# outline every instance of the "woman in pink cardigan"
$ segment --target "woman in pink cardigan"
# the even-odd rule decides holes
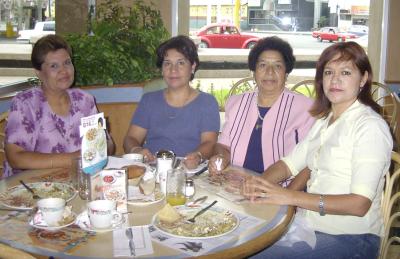
[[[314,100],[290,91],[285,86],[287,77],[294,67],[295,60],[292,47],[285,41],[277,37],[268,37],[260,40],[250,52],[248,59],[248,65],[253,74],[257,86],[257,90],[238,95],[231,96],[225,106],[225,123],[214,150],[215,155],[210,159],[209,170],[211,175],[216,174],[230,164],[243,167],[256,172],[261,173],[271,165],[290,152],[296,144],[304,138],[315,121],[308,112]],[[215,162],[218,158],[222,158],[222,168],[217,168]]]

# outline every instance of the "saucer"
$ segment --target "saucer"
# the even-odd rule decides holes
[[[88,216],[87,211],[85,211],[83,212],[77,216],[76,223],[80,228],[86,231],[99,233],[112,231],[121,227],[121,226],[125,221],[125,217],[121,214],[123,213],[118,212],[120,215],[121,220],[112,225],[110,228],[101,228],[103,229],[94,228],[91,224]]]
[[[63,220],[59,226],[48,226],[42,219],[41,212],[37,212],[32,218],[29,222],[29,225],[35,228],[50,231],[56,231],[71,225],[74,224],[77,217],[75,213],[71,212],[71,217],[66,220],[66,219]]]

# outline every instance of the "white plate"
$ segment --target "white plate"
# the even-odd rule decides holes
[[[155,197],[154,201],[151,197],[145,198],[148,196],[142,195],[142,198],[134,199],[128,199],[127,202],[129,204],[139,206],[144,206],[148,205],[155,204],[164,200],[165,197],[163,193],[156,187],[154,193]],[[128,190],[129,192],[129,189]]]
[[[33,222],[33,218],[29,221],[29,225],[35,228],[40,229],[46,230],[49,231],[55,231],[66,227],[71,225],[75,223],[76,217],[77,217],[75,213],[72,212],[73,219],[68,222],[64,222],[62,225],[58,226],[47,226],[47,224],[46,223],[40,224],[34,224]],[[36,216],[35,214],[34,218]]]
[[[86,231],[95,232],[101,233],[106,232],[112,231],[121,227],[121,225],[125,222],[125,218],[120,212],[119,215],[121,219],[122,220],[114,224],[109,228],[100,229],[94,228],[91,224],[86,210],[80,214],[78,216],[76,220],[76,224],[82,229]]]
[[[199,164],[197,168],[191,169],[187,169],[185,166],[186,174],[190,176],[193,175],[198,172],[204,168],[208,166],[208,160],[203,161],[201,164]],[[181,163],[183,163],[184,157],[178,157],[176,158],[181,160]]]
[[[36,204],[37,200],[33,199],[32,195],[26,188],[21,185],[17,185],[6,190],[6,192],[0,194],[0,203],[6,207],[14,209],[23,210],[29,210],[33,208]],[[67,183],[51,182],[37,182],[35,183],[27,183],[27,185],[33,189],[37,195],[38,195],[42,198],[47,198],[51,197],[56,198],[64,198],[67,202],[73,199],[76,195],[76,191],[71,185]]]
[[[179,221],[179,223],[171,225],[161,223],[158,218],[157,214],[153,216],[152,223],[157,229],[164,233],[175,237],[193,239],[204,239],[217,237],[225,235],[235,230],[238,226],[240,222],[238,217],[234,213],[223,208],[214,206],[203,214],[197,217],[195,223],[188,223],[183,219]],[[208,204],[204,204],[201,208],[189,208],[185,206],[179,206],[175,207],[184,218],[189,219],[202,208],[206,207]],[[209,229],[209,233],[204,233],[203,231]]]

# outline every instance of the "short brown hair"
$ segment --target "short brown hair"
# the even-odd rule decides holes
[[[158,68],[161,68],[166,54],[168,50],[173,49],[185,56],[186,60],[187,58],[191,64],[191,65],[196,64],[194,72],[191,76],[192,81],[194,77],[194,74],[197,70],[200,64],[196,46],[192,40],[188,36],[182,35],[177,36],[173,37],[168,40],[164,42],[158,47],[156,51],[157,55],[157,59],[156,64]]]
[[[72,58],[72,52],[71,48],[68,44],[61,36],[55,35],[46,35],[38,40],[34,45],[32,50],[31,59],[32,66],[37,70],[41,70],[41,66],[44,62],[45,57],[49,52],[53,52],[58,50],[61,49],[65,49],[68,53],[71,58]]]
[[[332,45],[324,50],[317,62],[315,79],[316,99],[310,111],[313,116],[320,118],[327,117],[331,109],[331,103],[325,95],[323,89],[323,72],[328,62],[332,61],[335,56],[339,53],[339,57],[334,60],[336,61],[351,61],[363,76],[368,71],[368,78],[361,90],[357,98],[362,103],[370,107],[374,110],[379,113],[380,107],[372,98],[371,92],[372,76],[372,69],[367,55],[361,46],[354,42],[340,42]]]

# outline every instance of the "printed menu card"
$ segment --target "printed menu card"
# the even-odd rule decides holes
[[[105,130],[106,126],[104,115],[104,113],[100,113],[90,116],[81,118],[80,133],[82,140],[81,150],[82,162],[82,168],[85,173],[90,174],[94,174],[102,169],[107,163],[107,142]]]

